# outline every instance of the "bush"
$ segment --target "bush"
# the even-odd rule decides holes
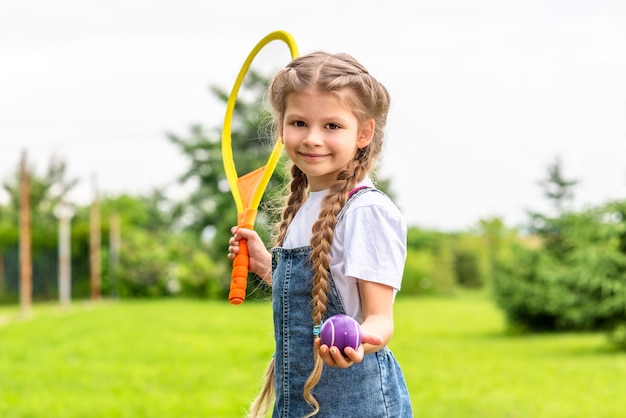
[[[436,284],[430,273],[434,270],[434,263],[433,258],[430,252],[423,250],[415,250],[409,248],[403,277],[401,295],[415,295],[432,294],[437,292]]]
[[[464,249],[456,249],[454,252],[454,262],[453,266],[457,281],[459,285],[468,288],[479,288],[483,286],[483,279],[481,275],[478,257],[474,252]]]
[[[138,229],[126,232],[122,240],[119,267],[112,272],[115,278],[113,285],[120,297],[156,297],[168,295],[167,286],[170,262],[167,245],[151,234]]]
[[[164,236],[136,228],[128,231],[123,235],[118,268],[111,272],[112,279],[111,284],[120,297],[159,297],[177,295],[192,297],[226,299],[231,278],[223,265],[216,265],[199,242],[192,237],[181,233],[174,235],[168,231]]]
[[[504,310],[511,324],[533,331],[556,330],[614,330],[626,321],[626,253],[623,252],[625,221],[621,216],[615,216],[615,206],[609,206],[577,214],[567,214],[546,225],[547,237],[540,248],[519,245],[515,246],[512,258],[505,263],[499,261],[494,284],[495,300]]]
[[[225,299],[227,296],[227,290],[229,283],[226,279],[228,276],[223,267],[217,268],[211,259],[203,252],[196,249],[191,252],[190,256],[185,259],[183,263],[178,263],[175,268],[175,273],[172,277],[170,283],[178,283],[181,295],[197,297],[202,297],[218,299]]]

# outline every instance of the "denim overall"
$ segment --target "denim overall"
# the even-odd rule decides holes
[[[275,378],[276,400],[273,411],[273,418],[302,418],[313,410],[303,398],[303,388],[314,366],[313,341],[313,321],[311,315],[312,270],[309,256],[311,248],[307,246],[293,249],[272,248],[274,333],[276,342],[275,365]],[[320,381],[312,391],[321,408],[317,417],[365,418],[387,417],[402,418],[413,416],[407,387],[400,367],[390,350],[386,347],[377,352],[365,355],[362,362],[345,369],[324,366]],[[327,312],[325,319],[336,314],[345,313],[340,296],[331,277],[329,281]],[[360,190],[348,202],[342,211],[347,207]]]

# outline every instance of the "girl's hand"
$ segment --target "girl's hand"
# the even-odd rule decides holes
[[[362,329],[362,344],[355,350],[349,346],[344,349],[345,357],[337,347],[329,347],[321,342],[319,337],[315,339],[314,345],[325,364],[330,367],[347,368],[362,361],[365,354],[364,344],[370,344],[376,346],[383,343],[383,339],[381,336],[367,332],[366,330]]]
[[[239,252],[239,242],[243,239],[247,240],[249,261],[248,268],[249,271],[256,274],[269,284],[271,284],[271,255],[266,248],[263,242],[254,230],[234,226],[230,229],[233,235],[229,240],[228,257],[232,261]]]

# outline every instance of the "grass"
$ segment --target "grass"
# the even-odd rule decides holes
[[[399,301],[395,315],[400,318],[394,342],[395,350],[404,367],[417,417],[480,418],[500,417],[513,418],[523,417],[604,418],[625,416],[619,401],[626,374],[626,354],[613,351],[603,334],[548,334],[531,336],[507,335],[502,314],[482,297],[466,297],[457,299],[432,299]],[[412,316],[413,321],[405,321]]]
[[[267,306],[253,303],[237,308],[223,303],[169,300],[171,301],[107,303],[77,306],[66,312],[50,309],[46,312],[35,312],[32,319],[13,322],[0,328],[0,417],[175,417],[242,416],[242,411],[256,392],[255,385],[262,373],[263,364],[272,354],[269,336],[271,317]]]
[[[22,319],[17,308],[0,308],[0,418],[47,417],[71,418],[86,417],[240,417],[257,391],[261,377],[273,352],[270,304],[247,302],[237,307],[221,302],[177,300],[146,301],[74,303],[70,309],[62,310],[54,305],[36,304],[29,319]],[[613,351],[603,334],[550,334],[535,336],[508,335],[500,312],[483,296],[465,295],[454,298],[398,299],[396,303],[396,332],[391,347],[404,369],[417,417],[426,418],[516,418],[520,417],[539,418],[607,418],[624,416],[620,400],[626,374],[626,354]]]

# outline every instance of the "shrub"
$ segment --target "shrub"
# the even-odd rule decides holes
[[[570,213],[548,223],[542,231],[548,231],[543,247],[537,248],[521,245],[515,246],[514,255],[507,263],[499,262],[494,283],[495,301],[504,309],[511,324],[530,330],[594,330],[598,329],[615,330],[626,321],[626,253],[622,250],[626,224],[622,216],[615,216],[615,206],[610,205],[577,214]]]
[[[167,247],[162,241],[148,233],[138,229],[126,232],[122,240],[119,267],[113,272],[115,279],[115,287],[120,297],[154,297],[163,296],[168,293],[167,285],[170,262]]]
[[[218,269],[205,252],[195,249],[191,253],[184,261],[177,264],[174,270],[175,272],[170,279],[175,283],[179,283],[181,295],[187,296],[213,298],[218,299],[225,299],[227,295],[227,291],[229,283],[226,279],[228,276],[223,267]]]

